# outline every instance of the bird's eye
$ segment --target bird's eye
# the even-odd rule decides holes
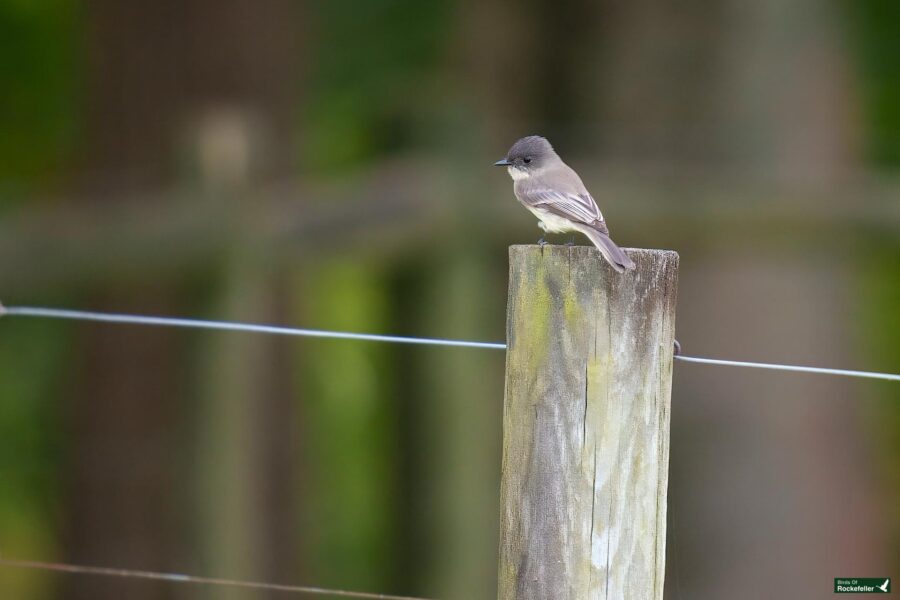
[[[524,161],[526,164],[531,162],[531,157],[526,157],[525,156]]]

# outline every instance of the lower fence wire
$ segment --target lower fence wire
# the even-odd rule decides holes
[[[0,558],[0,567],[21,568],[62,573],[160,581],[172,583],[249,589],[260,591],[272,591],[301,594],[312,594],[336,597],[377,600],[429,600],[424,598],[321,588],[310,586],[301,586],[207,577],[200,577],[180,574],[124,569],[85,566],[59,563],[19,560]]]
[[[504,350],[508,347],[505,343],[371,334],[295,328],[236,322],[163,317],[22,306],[4,307],[0,303],[0,316],[18,316],[146,325],[271,334],[280,335],[397,343]],[[819,374],[896,381],[900,381],[900,374],[767,363],[728,360],[678,355],[674,357],[677,361],[720,366],[726,366]]]

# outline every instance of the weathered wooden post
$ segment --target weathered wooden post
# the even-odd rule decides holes
[[[598,598],[622,600],[661,600],[663,593],[669,446],[670,404],[678,256],[674,251],[628,250],[637,268],[623,274],[614,273],[593,247],[512,246],[510,252],[504,439],[501,494],[501,531],[498,600],[584,600]]]

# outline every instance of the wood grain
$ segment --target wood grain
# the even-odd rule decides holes
[[[593,247],[515,246],[511,247],[507,331],[508,343],[504,413],[504,438],[501,495],[501,533],[498,599],[504,600],[662,599],[664,574],[671,386],[678,254],[660,250],[627,250],[637,269],[620,275],[614,272]]]

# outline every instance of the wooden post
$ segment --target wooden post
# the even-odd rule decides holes
[[[628,250],[637,268],[623,274],[614,273],[593,247],[513,246],[510,250],[510,269],[501,503],[502,508],[498,599],[503,600],[663,599],[671,384],[678,255],[670,250]]]

